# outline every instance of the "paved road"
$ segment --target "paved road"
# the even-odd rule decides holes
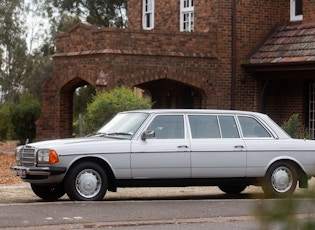
[[[259,203],[259,200],[246,200],[239,199],[233,200],[150,200],[144,201],[140,200],[90,202],[73,202],[67,201],[46,203],[42,202],[22,204],[8,204],[0,205],[0,228],[11,227],[18,228],[27,227],[31,228],[37,225],[37,229],[60,229],[61,227],[69,229],[95,229],[118,228],[138,229],[139,226],[155,229],[171,229],[170,227],[177,228],[180,224],[182,228],[192,226],[195,230],[197,226],[205,226],[207,230],[211,225],[225,222],[234,225],[247,222],[253,222],[252,211],[252,206]]]
[[[255,187],[246,189],[244,193],[238,196],[228,196],[221,192],[217,188],[205,187],[171,188],[133,188],[119,189],[117,193],[108,193],[102,202],[71,202],[65,195],[59,202],[43,202],[33,194],[28,184],[17,186],[8,186],[0,187],[0,229],[35,229],[39,230],[74,229],[98,229],[131,230],[195,230],[218,229],[222,230],[237,229],[258,229],[258,221],[253,215],[253,209],[261,207],[262,203],[274,203],[275,200],[264,200],[261,190]],[[299,213],[308,215],[315,213],[314,199],[310,197],[299,200],[302,204]],[[296,194],[295,199],[300,199]]]

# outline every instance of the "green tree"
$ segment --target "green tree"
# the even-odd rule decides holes
[[[96,95],[93,100],[89,105],[88,103],[87,112],[85,116],[85,133],[93,133],[103,125],[105,121],[109,120],[113,115],[119,112],[128,110],[141,109],[148,109],[152,107],[151,99],[147,97],[143,98],[137,97],[132,90],[124,86],[114,88],[114,89],[109,92],[102,92]]]
[[[126,27],[126,23],[127,21],[126,17],[127,11],[127,0],[66,0],[62,1],[56,0],[45,0],[46,9],[52,13],[54,8],[58,9],[60,14],[62,15],[66,12],[70,12],[72,14],[84,19],[91,24],[103,27],[116,26],[114,27],[122,28]]]
[[[38,99],[31,94],[28,93],[23,95],[14,103],[10,105],[10,115],[13,127],[13,129],[17,139],[23,144],[27,138],[32,142],[36,136],[36,131],[35,122],[39,117],[41,113],[41,107]]]
[[[27,64],[28,60],[27,53],[27,47],[25,39],[23,38],[25,34],[21,12],[23,12],[23,1],[17,0],[2,0],[0,3],[0,56],[1,54],[0,63],[0,79],[1,101],[14,101],[21,90],[21,83],[25,75],[25,71]]]

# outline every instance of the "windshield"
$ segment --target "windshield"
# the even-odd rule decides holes
[[[148,116],[150,114],[146,113],[138,113],[132,112],[134,113],[122,113],[118,114],[102,127],[97,133],[97,134],[101,134],[105,135],[109,137],[113,137],[126,138],[130,139],[137,130]]]

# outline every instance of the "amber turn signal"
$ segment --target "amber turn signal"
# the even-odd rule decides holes
[[[58,154],[55,152],[57,151],[51,150],[49,152],[49,162],[50,164],[54,164],[58,162],[59,160]]]

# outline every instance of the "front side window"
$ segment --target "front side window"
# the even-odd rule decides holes
[[[155,138],[158,139],[183,139],[184,137],[184,120],[182,115],[157,115],[148,127],[147,130],[151,130],[155,132]]]
[[[303,20],[303,7],[302,0],[290,0],[290,20],[292,21],[296,21]]]
[[[243,116],[239,116],[238,118],[240,123],[244,139],[245,138],[268,138],[272,137],[270,133],[266,130],[264,126],[254,118],[252,117]]]
[[[194,1],[192,0],[181,0],[181,4],[180,21],[180,31],[191,32],[195,31],[194,30]]]
[[[143,25],[143,29],[148,30],[153,29],[154,27],[154,0],[143,0],[143,19],[142,21]]]

